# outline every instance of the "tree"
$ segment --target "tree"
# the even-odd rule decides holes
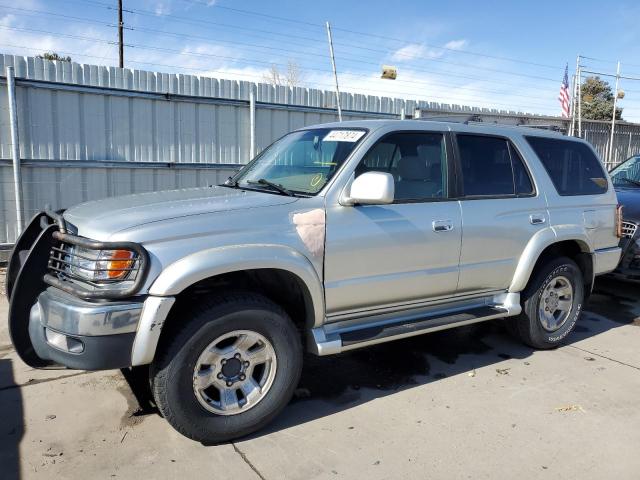
[[[605,81],[596,76],[592,76],[585,79],[581,86],[581,105],[582,117],[586,119],[601,120],[611,120],[612,116],[614,100],[614,93],[611,86]],[[616,119],[621,121],[622,108],[616,107]]]
[[[267,72],[263,76],[263,80],[267,83],[278,86],[285,85],[291,87],[298,87],[303,80],[304,75],[301,71],[298,64],[295,62],[289,61],[287,64],[287,68],[286,73],[282,74],[279,70],[277,65],[272,64]]]
[[[37,56],[39,58],[43,58],[41,59],[56,61],[71,62],[72,60],[70,56],[62,56],[55,52],[46,52],[42,54]]]

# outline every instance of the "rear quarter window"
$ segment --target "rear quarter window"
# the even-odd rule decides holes
[[[550,177],[558,193],[563,196],[586,195],[595,195],[605,193],[608,187],[606,175],[600,162],[591,149],[586,145],[580,142],[561,139],[527,136],[526,140],[538,156]]]

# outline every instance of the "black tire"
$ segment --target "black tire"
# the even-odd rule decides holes
[[[561,257],[550,260],[536,269],[529,283],[522,294],[523,311],[518,317],[506,319],[508,330],[516,337],[529,346],[538,349],[551,349],[559,346],[563,339],[573,331],[582,311],[584,296],[584,284],[583,275],[580,269],[574,261],[566,257]],[[566,320],[558,329],[551,331],[544,329],[538,310],[545,287],[558,276],[568,279],[573,289],[572,307]]]
[[[284,310],[263,296],[251,293],[224,294],[208,300],[191,311],[179,329],[170,332],[170,337],[162,345],[150,369],[150,376],[154,399],[161,413],[176,430],[187,437],[205,444],[214,444],[242,437],[262,428],[272,421],[289,402],[300,378],[302,363],[302,348],[299,333]],[[256,332],[270,341],[277,358],[276,373],[270,388],[261,400],[252,408],[234,415],[217,415],[205,409],[197,399],[193,387],[193,372],[199,356],[210,343],[222,335],[235,330],[246,330]]]

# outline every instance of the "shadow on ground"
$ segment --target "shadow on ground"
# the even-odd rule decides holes
[[[507,333],[502,320],[462,327],[384,344],[331,357],[307,356],[297,395],[289,406],[271,426],[255,435],[259,436],[317,419],[405,389],[423,385],[500,362],[512,358],[525,360],[534,350],[512,339]],[[640,290],[636,285],[608,280],[597,283],[597,289],[576,326],[576,330],[567,340],[566,344],[577,342],[625,324],[640,324]]]
[[[0,477],[4,480],[14,480],[20,478],[20,443],[24,433],[24,424],[22,398],[20,388],[14,383],[12,360],[0,358],[0,473]]]
[[[507,319],[462,327],[396,341],[329,357],[306,356],[302,377],[293,401],[269,427],[253,435],[254,438],[330,415],[405,389],[419,386],[495,364],[507,359],[527,359],[534,350],[512,339],[507,333],[503,325]],[[640,324],[640,290],[636,285],[607,280],[598,282],[595,291],[572,335],[567,339],[566,344],[577,342],[625,324]],[[157,413],[148,386],[147,372],[142,370],[122,371],[139,404],[134,411],[136,416]]]

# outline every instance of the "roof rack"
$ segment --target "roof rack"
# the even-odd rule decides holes
[[[467,125],[496,125],[500,126],[532,128],[557,132],[562,132],[562,128],[557,125],[549,124],[530,124],[522,122],[512,123],[501,123],[497,121],[484,121],[481,115],[475,114],[463,115],[441,115],[414,117],[414,120],[427,121],[433,121],[457,123],[461,123]]]

